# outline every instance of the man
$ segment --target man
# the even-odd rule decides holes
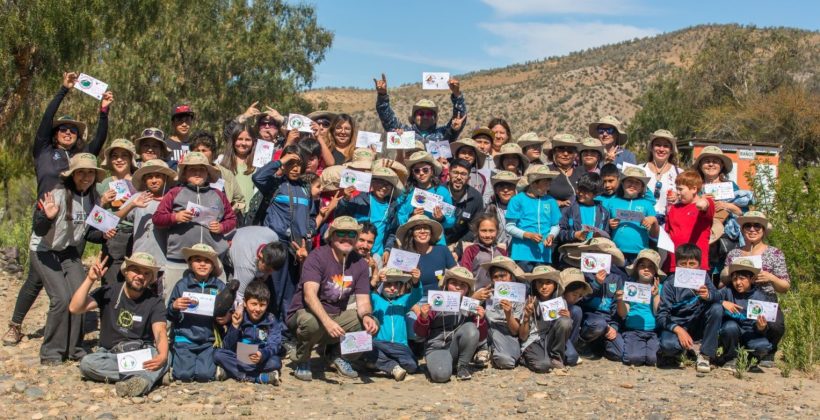
[[[433,101],[426,99],[419,100],[413,107],[409,120],[409,125],[401,124],[390,105],[387,90],[386,76],[382,74],[381,80],[374,79],[377,92],[376,110],[378,114],[385,131],[394,131],[398,129],[406,131],[414,131],[418,140],[425,144],[431,141],[446,141],[451,142],[457,139],[466,122],[467,109],[464,98],[460,91],[460,85],[457,79],[452,78],[447,82],[451,92],[451,100],[453,104],[452,118],[445,125],[437,127],[438,108]]]
[[[267,278],[270,274],[282,268],[286,259],[287,248],[278,240],[278,235],[266,226],[247,226],[237,230],[228,253],[233,264],[233,277],[241,283],[237,293],[237,301],[243,301],[245,287],[253,280],[260,279],[268,283]]]
[[[165,313],[166,309],[162,299],[152,292],[148,287],[155,282],[159,268],[154,258],[149,253],[137,252],[130,257],[126,257],[121,269],[126,281],[100,287],[90,292],[92,286],[103,277],[105,260],[98,260],[91,267],[84,281],[75,292],[69,304],[69,311],[73,314],[82,314],[100,308],[100,327],[99,350],[83,358],[79,366],[81,374],[88,379],[99,382],[116,382],[116,394],[121,397],[133,397],[147,394],[156,383],[160,381],[167,370],[168,348]],[[153,358],[143,363],[141,371],[120,373],[118,367],[117,353],[124,353],[146,348],[151,350]]]
[[[484,211],[483,197],[477,190],[468,184],[472,166],[467,160],[455,158],[450,164],[448,187],[454,202],[456,219],[455,224],[450,228],[444,229],[447,244],[453,244],[462,240],[470,242],[474,240],[474,236],[470,229],[470,225],[472,218]]]
[[[171,160],[178,163],[189,150],[187,141],[192,131],[192,125],[195,118],[195,114],[190,105],[186,104],[182,104],[174,107],[171,114],[172,126],[172,132],[166,142],[167,146],[172,150]]]
[[[379,327],[372,314],[368,268],[367,262],[354,250],[361,227],[352,217],[344,216],[335,219],[328,229],[327,239],[329,244],[313,250],[305,260],[300,281],[288,312],[287,325],[296,335],[297,347],[291,358],[297,365],[294,374],[299,380],[311,381],[310,353],[315,345],[336,344],[347,332],[360,331],[363,327],[370,335],[375,335]],[[325,355],[339,373],[348,377],[357,377],[358,373],[341,356],[338,346],[334,345]],[[356,310],[346,309],[351,293],[356,296]]]
[[[356,248],[357,253],[366,261],[369,268],[371,283],[373,283],[373,279],[377,279],[379,271],[383,267],[383,262],[382,258],[374,257],[372,251],[374,247],[377,231],[375,225],[369,222],[363,222],[360,224],[361,228],[357,239]]]

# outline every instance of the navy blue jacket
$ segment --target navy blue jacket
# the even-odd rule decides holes
[[[194,275],[190,270],[186,270],[181,280],[177,282],[171,294],[167,310],[167,319],[173,323],[173,342],[188,342],[194,344],[201,344],[215,341],[214,332],[214,318],[195,314],[187,314],[173,308],[173,302],[178,298],[182,297],[183,292],[189,292],[216,295],[225,287],[224,283],[213,275],[205,282],[201,283],[197,281]]]
[[[665,330],[672,332],[676,326],[681,326],[688,329],[692,322],[704,315],[705,311],[714,303],[719,301],[718,293],[713,284],[712,279],[707,276],[705,283],[709,291],[709,299],[705,300],[701,299],[693,289],[674,287],[674,274],[671,274],[664,282],[661,293],[661,301],[656,319],[659,328]]]
[[[558,240],[562,243],[578,242],[574,235],[582,229],[580,209],[580,204],[576,201],[569,206],[562,209],[562,216],[559,224],[560,230]],[[609,222],[610,216],[609,211],[604,208],[600,202],[594,200],[595,210],[595,224],[592,226],[605,232],[611,236]]]
[[[614,318],[614,296],[617,291],[623,289],[624,283],[628,277],[626,273],[620,268],[613,265],[605,279],[603,284],[599,284],[595,278],[595,274],[591,273],[584,273],[585,279],[592,289],[592,292],[579,302],[584,312],[592,312],[605,315],[610,325],[617,330],[618,321]]]
[[[262,365],[273,356],[277,356],[280,351],[282,340],[282,324],[276,320],[275,316],[270,313],[266,313],[260,321],[255,323],[249,318],[247,312],[244,312],[242,321],[238,329],[231,324],[228,325],[228,330],[223,339],[223,348],[227,350],[236,351],[237,343],[241,341],[246,344],[255,344],[259,345],[259,350],[262,356],[259,364]]]
[[[749,300],[753,300],[770,302],[773,300],[759,288],[753,286],[750,291],[743,293],[739,293],[730,287],[726,287],[721,289],[717,292],[718,302],[729,301],[741,307],[739,313],[732,313],[724,308],[724,319],[730,319],[735,321],[740,325],[742,332],[753,332],[762,333],[756,329],[756,320],[747,318],[747,306]]]
[[[288,243],[292,240],[297,240],[312,237],[316,231],[315,219],[310,216],[313,205],[313,201],[310,195],[309,187],[303,181],[291,181],[285,176],[276,174],[283,164],[278,160],[269,163],[255,171],[251,179],[264,197],[271,197],[266,209],[264,224],[275,232],[282,242]],[[289,208],[292,200],[294,209]]]

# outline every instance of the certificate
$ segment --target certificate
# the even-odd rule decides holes
[[[651,291],[653,286],[650,284],[646,284],[634,282],[624,282],[624,289],[623,300],[627,302],[631,302],[649,304],[652,297]]]
[[[114,190],[116,194],[113,201],[125,201],[129,199],[132,195],[130,187],[128,181],[124,180],[118,180],[109,182],[109,189]]]
[[[461,301],[460,310],[469,314],[473,314],[477,313],[477,309],[480,304],[480,301],[470,297],[464,296]]]
[[[513,302],[520,302],[522,303],[526,301],[526,285],[522,283],[512,282],[496,282],[494,285],[494,301],[506,300]]]
[[[448,82],[450,78],[450,73],[446,72],[422,72],[422,90],[445,90],[449,89]]]
[[[539,302],[539,305],[542,312],[542,320],[547,321],[551,321],[555,320],[559,318],[558,312],[563,309],[567,309],[566,303],[562,297],[557,298],[548,300],[543,302]]]
[[[254,151],[254,159],[252,165],[257,168],[261,168],[262,167],[273,160],[274,151],[274,144],[271,142],[259,139],[258,138]]]
[[[108,211],[96,205],[95,205],[85,221],[87,225],[91,226],[104,233],[112,229],[116,228],[120,220],[120,218]]]
[[[761,314],[769,322],[775,322],[777,318],[778,303],[754,300],[749,300],[747,304],[747,319],[752,319],[756,320]]]
[[[386,141],[387,149],[415,149],[415,131],[405,131],[400,135],[395,132],[388,132]]]
[[[372,350],[372,336],[366,331],[359,331],[345,334],[340,343],[341,352],[343,355],[366,352]]]
[[[340,182],[339,186],[343,189],[347,187],[352,186],[358,191],[365,193],[370,193],[370,186],[373,174],[365,172],[357,171],[349,169],[344,169],[340,175]]]
[[[194,203],[189,201],[187,204],[186,209],[192,213],[192,218],[191,222],[199,224],[208,227],[211,222],[217,220],[217,216],[218,214],[217,210]]]
[[[289,114],[286,128],[289,130],[297,129],[300,132],[312,133],[313,131],[311,125],[313,121],[307,117],[303,115],[297,114]]]
[[[95,78],[84,73],[80,73],[75,84],[75,88],[101,101],[104,93],[108,90],[108,84],[105,83]]]
[[[426,212],[433,213],[436,207],[440,206],[444,202],[442,196],[437,194],[426,191],[420,188],[415,188],[411,198],[411,206],[415,208],[423,208]]]
[[[409,272],[417,268],[420,258],[420,254],[402,250],[394,247],[390,252],[386,268],[395,268],[405,272]]]
[[[633,222],[637,224],[641,224],[645,216],[642,212],[626,210],[618,209],[616,212],[616,218],[621,222]]]
[[[431,305],[431,310],[438,312],[447,312],[452,313],[460,311],[461,295],[459,292],[454,292],[435,290],[429,290],[427,303]]]
[[[118,371],[121,373],[125,373],[143,371],[143,363],[152,359],[151,349],[147,348],[134,351],[122,353],[119,353],[115,356],[117,357]]]
[[[182,310],[183,313],[199,315],[212,317],[214,312],[215,295],[191,292],[183,292],[182,297],[186,297],[194,300],[194,303],[189,304],[189,308]]]
[[[450,143],[447,141],[429,141],[425,146],[428,152],[436,159],[440,157],[447,159],[452,158],[452,152],[450,148]]]
[[[381,152],[382,148],[381,137],[381,133],[362,131],[358,131],[357,135],[356,148],[370,148],[374,145],[377,152]]]
[[[721,183],[707,184],[703,184],[703,189],[704,193],[712,195],[715,200],[730,200],[734,198],[734,190],[732,182],[719,182]]]
[[[242,363],[254,365],[255,363],[250,360],[249,356],[255,354],[259,349],[259,345],[255,344],[248,344],[241,342],[237,342],[237,350],[236,348],[237,359]]]
[[[706,270],[677,267],[674,276],[674,287],[692,289],[696,290],[703,286],[707,277]]]
[[[604,270],[608,275],[610,272],[612,256],[608,254],[596,253],[587,253],[585,252],[581,254],[581,271],[587,273],[593,273],[597,274],[600,270]]]

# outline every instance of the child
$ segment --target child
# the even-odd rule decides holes
[[[610,217],[609,224],[612,231],[612,239],[619,249],[624,253],[627,263],[632,263],[639,251],[649,247],[649,237],[658,238],[659,226],[655,216],[654,203],[645,197],[646,186],[649,178],[645,176],[645,172],[641,169],[636,167],[626,167],[621,177],[621,184],[614,198],[609,199],[605,207],[609,211]],[[620,211],[639,212],[640,221],[634,220],[620,220]]]
[[[558,176],[558,172],[550,171],[547,167],[541,166],[527,175],[528,185],[525,192],[518,193],[511,199],[506,212],[506,232],[512,236],[510,256],[514,259],[525,272],[530,271],[536,265],[543,263],[550,264],[552,260],[552,245],[559,232],[559,223],[561,215],[557,202],[548,193],[550,186],[551,180]]]
[[[455,212],[445,214],[441,206],[437,206],[432,214],[420,207],[413,207],[412,198],[416,189],[420,189],[440,196],[443,202],[452,206],[453,204],[452,197],[446,185],[441,185],[440,176],[442,169],[441,165],[429,152],[414,152],[407,161],[407,166],[412,173],[408,183],[408,187],[398,206],[398,225],[402,225],[408,221],[411,216],[425,215],[441,223],[444,229],[452,228],[455,223]],[[446,242],[443,235],[439,239],[438,244],[445,246]]]
[[[661,293],[661,301],[656,320],[661,333],[659,337],[661,358],[658,365],[670,365],[677,366],[680,355],[693,349],[694,341],[702,337],[700,352],[697,357],[697,372],[708,373],[711,369],[710,360],[714,360],[716,356],[718,335],[720,329],[723,312],[720,305],[711,305],[718,300],[716,289],[707,273],[704,277],[705,284],[696,290],[686,288],[674,287],[674,274],[668,276]],[[692,244],[685,243],[676,247],[675,256],[677,267],[699,268],[703,257],[700,248]]]
[[[603,236],[601,231],[608,237],[610,233],[609,222],[610,214],[601,203],[594,200],[603,190],[603,184],[599,175],[595,173],[585,173],[578,180],[576,200],[568,207],[564,211],[559,225],[560,227],[559,239],[561,243],[581,242],[596,236]]]
[[[702,179],[698,173],[691,170],[687,170],[677,176],[675,181],[679,199],[672,205],[668,207],[665,228],[676,248],[685,243],[694,243],[701,251],[702,260],[699,265],[701,269],[708,270],[709,266],[709,238],[715,212],[715,202],[710,198],[697,197],[702,185]],[[667,272],[674,273],[676,265],[675,256],[670,254],[665,266]]]
[[[519,177],[508,171],[500,171],[491,177],[492,191],[491,197],[486,204],[485,212],[495,215],[499,222],[499,233],[497,243],[506,250],[509,250],[510,238],[505,229],[506,223],[506,212],[509,202],[516,193],[516,187]]]
[[[219,371],[224,371],[226,376],[241,381],[249,381],[257,383],[268,383],[278,386],[280,382],[280,370],[282,366],[279,354],[282,340],[281,330],[283,325],[278,322],[273,314],[267,312],[268,304],[270,300],[270,291],[263,280],[254,280],[248,284],[244,291],[244,304],[240,305],[232,314],[231,322],[223,339],[222,348],[216,349],[213,356],[218,369],[217,379],[221,379]],[[239,360],[237,356],[237,347],[240,342],[245,344],[258,346],[258,350],[249,356],[250,364]]]
[[[482,196],[486,195],[485,192],[487,188],[487,181],[483,174],[478,171],[485,167],[486,155],[479,151],[478,147],[474,140],[469,138],[463,138],[450,144],[451,153],[454,159],[462,159],[470,163],[471,167],[469,171],[468,185],[476,189]]]
[[[486,315],[489,331],[489,342],[492,352],[491,360],[497,369],[513,369],[521,355],[521,347],[519,341],[519,330],[525,306],[524,302],[511,302],[505,299],[497,300],[493,298],[485,299]],[[480,265],[489,273],[493,289],[501,282],[515,282],[520,275],[524,274],[518,267],[514,261],[504,256],[496,256],[491,261]]]
[[[608,163],[603,165],[600,171],[600,175],[602,182],[602,193],[596,197],[595,200],[601,203],[606,208],[609,200],[614,198],[620,184],[620,173],[617,167],[614,163]]]
[[[371,292],[371,300],[373,307],[373,315],[380,326],[378,333],[373,339],[373,351],[367,356],[376,366],[380,371],[390,374],[397,381],[403,381],[408,373],[412,374],[416,372],[418,368],[417,362],[408,344],[405,314],[422,298],[422,292],[419,286],[420,271],[417,267],[410,273],[405,273],[397,269],[389,268],[382,271],[379,275],[381,282],[381,292],[377,284]]]
[[[217,144],[216,140],[211,132],[203,131],[197,131],[190,136],[188,140],[188,144],[191,151],[201,152],[220,172],[220,178],[215,182],[211,184],[211,187],[224,192],[237,216],[241,218],[241,214],[245,212],[246,205],[245,198],[241,190],[234,173],[221,165],[214,163],[215,155]]]
[[[619,331],[620,327],[618,320],[614,319],[615,311],[615,293],[622,288],[627,276],[621,267],[625,264],[625,256],[611,240],[604,238],[594,238],[577,246],[577,254],[580,258],[583,253],[603,253],[611,256],[611,265],[609,274],[604,270],[600,270],[596,273],[584,273],[584,276],[592,291],[581,303],[584,314],[579,337],[587,344],[591,345],[590,350],[594,353],[602,354],[610,360],[620,361],[623,350],[623,339]]]
[[[486,269],[482,267],[483,264],[490,261],[497,255],[507,256],[506,250],[502,249],[497,246],[497,240],[499,232],[499,222],[495,215],[491,213],[479,214],[472,223],[472,229],[478,241],[464,249],[460,264],[472,272],[476,280],[476,288],[481,289],[491,284],[491,280]]]
[[[623,364],[638,366],[644,365],[651,366],[656,365],[659,345],[656,329],[656,315],[660,302],[659,291],[662,287],[659,283],[659,276],[666,276],[659,268],[661,256],[655,251],[647,248],[639,253],[633,265],[626,268],[631,277],[630,281],[652,285],[651,303],[625,302],[623,298],[624,290],[619,290],[614,298],[617,302],[617,314],[624,322],[624,330],[622,334],[624,344],[623,359]]]
[[[385,167],[378,166],[372,169],[370,190],[369,194],[360,194],[352,198],[345,197],[340,200],[335,212],[339,216],[347,215],[353,217],[360,222],[368,221],[376,227],[377,233],[371,253],[381,257],[385,252],[390,250],[395,240],[395,233],[398,226],[396,211],[399,203],[395,198],[402,193],[403,185],[394,171]]]
[[[567,309],[571,315],[572,325],[571,332],[566,344],[564,364],[571,366],[582,363],[575,346],[580,337],[580,328],[583,317],[583,312],[578,302],[586,296],[592,293],[592,289],[586,281],[582,272],[577,268],[568,268],[561,271],[560,276],[560,283],[563,293],[563,297],[567,305]]]
[[[166,303],[175,284],[182,278],[183,274],[188,268],[182,250],[198,243],[204,243],[216,251],[219,256],[227,253],[228,243],[224,236],[236,228],[236,216],[225,194],[221,191],[211,188],[209,184],[217,181],[220,173],[218,169],[211,165],[206,156],[199,152],[189,152],[178,165],[179,179],[183,184],[170,189],[162,199],[152,219],[156,228],[167,230],[168,238],[166,254],[167,259],[162,286],[162,293]],[[192,203],[211,210],[210,221],[194,222],[194,211],[187,209]]]
[[[512,172],[519,176],[523,175],[530,163],[529,159],[522,151],[520,146],[515,143],[509,143],[502,145],[498,153],[493,156],[494,168],[501,170]]]
[[[731,371],[736,371],[736,359],[738,347],[746,347],[758,362],[768,355],[774,348],[766,336],[768,322],[762,313],[755,319],[747,319],[747,309],[750,300],[767,301],[773,300],[756,285],[754,278],[761,270],[755,267],[750,259],[736,259],[728,268],[728,285],[718,291],[718,299],[721,303],[724,314],[719,336],[725,362],[723,367]]]
[[[141,168],[135,172],[132,179],[134,187],[139,193],[134,195],[117,211],[116,215],[122,219],[126,220],[133,225],[133,252],[145,252],[151,255],[160,267],[164,267],[166,263],[165,251],[167,247],[167,231],[155,229],[152,218],[170,184],[176,180],[177,173],[169,168],[163,160],[153,159],[143,163]]]
[[[543,309],[539,303],[561,297],[560,272],[549,266],[536,266],[531,274],[522,274],[522,278],[531,282],[533,295],[529,298],[524,310],[524,315],[519,330],[519,338],[522,342],[521,348],[524,364],[531,370],[538,373],[545,373],[552,369],[563,369],[567,341],[572,331],[573,323],[568,309],[562,309],[558,311],[558,318],[553,320],[544,320]]]
[[[172,352],[172,375],[176,380],[205,382],[215,380],[216,368],[214,361],[214,346],[215,338],[214,321],[221,325],[227,324],[227,316],[218,319],[208,315],[183,313],[182,311],[196,307],[199,303],[196,298],[184,296],[185,292],[216,296],[226,285],[216,277],[222,274],[222,267],[217,254],[209,245],[198,244],[182,250],[189,268],[175,286],[171,293],[166,317],[172,324],[171,334]]]
[[[458,380],[468,380],[472,378],[468,365],[478,347],[478,343],[487,336],[487,325],[484,319],[484,309],[478,305],[475,315],[467,315],[460,313],[441,313],[430,311],[430,304],[425,304],[421,307],[419,316],[414,323],[414,331],[417,336],[426,338],[425,347],[425,358],[431,382],[442,383],[449,381],[455,364]],[[441,282],[441,289],[446,291],[457,292],[463,297],[471,295],[474,287],[475,281],[471,273],[463,267],[455,267],[446,270]]]
[[[97,192],[101,198],[101,205],[111,211],[116,212],[122,207],[127,199],[136,193],[132,181],[132,174],[137,168],[136,159],[136,149],[132,142],[124,139],[115,139],[103,153],[104,158],[100,166],[109,170],[111,175],[96,185]],[[107,256],[108,268],[103,279],[103,283],[112,283],[116,281],[126,254],[131,247],[133,224],[121,218],[117,226],[117,234],[112,238],[104,242],[102,249],[103,255]],[[125,187],[123,192],[128,195],[117,199],[118,191],[110,187],[110,182],[124,181]]]
[[[170,159],[171,152],[164,140],[165,135],[161,129],[150,127],[143,130],[138,138],[134,142],[135,149],[137,153],[140,165],[150,160],[159,159],[166,161]]]

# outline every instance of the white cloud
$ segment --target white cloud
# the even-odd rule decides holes
[[[640,13],[644,9],[633,0],[481,0],[496,11],[495,12],[503,16],[524,15],[565,14],[621,15]]]
[[[520,23],[503,22],[499,23],[480,23],[479,26],[499,38],[499,42],[492,45],[485,46],[484,50],[490,55],[497,58],[506,58],[511,63],[567,54],[571,52],[637,38],[657,35],[662,31],[652,28],[641,28],[633,26],[618,24],[592,23],[558,23],[554,24],[538,23]]]
[[[337,35],[334,40],[334,48],[344,51],[375,56],[423,65],[436,69],[444,69],[459,72],[467,72],[482,68],[482,64],[463,59],[451,57],[436,57],[412,51],[407,51],[395,46],[380,42],[351,37]]]

